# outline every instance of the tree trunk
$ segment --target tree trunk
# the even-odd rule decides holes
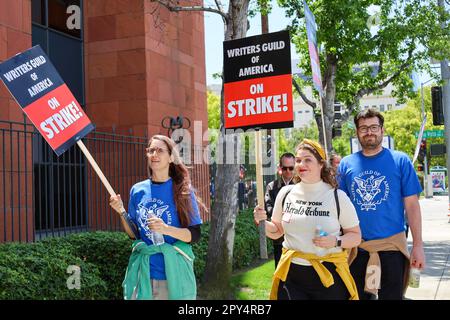
[[[216,185],[216,195],[211,214],[211,225],[209,237],[208,250],[204,278],[204,292],[205,298],[212,299],[227,299],[231,298],[231,288],[230,283],[231,277],[236,215],[238,211],[237,192],[238,194],[239,171],[238,152],[231,150],[240,144],[240,135],[236,134],[218,140],[218,150],[223,150],[222,154],[217,157],[223,156],[222,160],[218,159],[216,175],[215,179]],[[225,40],[231,40],[245,37],[247,30],[247,17],[249,0],[231,0],[228,11],[229,18],[226,23],[225,30]],[[221,132],[224,137],[225,131],[223,127],[224,113],[224,105],[223,88],[222,88],[221,111]],[[232,154],[232,159],[224,159]]]

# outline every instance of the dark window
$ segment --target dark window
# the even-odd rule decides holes
[[[84,100],[83,79],[84,75],[83,64],[83,49],[79,40],[69,37],[67,37],[63,34],[49,30],[48,35],[48,40],[50,44],[50,58],[58,71],[80,104],[84,106]]]
[[[75,145],[58,158],[53,151],[40,135],[36,134],[33,139],[33,149],[35,197],[35,227],[38,237],[45,236],[50,232],[59,234],[87,227],[87,196],[85,160],[79,148]],[[61,76],[72,92],[79,103],[84,106],[85,102],[84,95],[83,41],[82,16],[78,17],[80,28],[71,28],[76,24],[69,18],[74,14],[81,14],[82,0],[32,0],[32,45],[40,45],[47,54]],[[66,11],[71,5],[78,6],[74,10]]]
[[[33,0],[32,3],[32,22],[43,25],[46,25],[46,17],[45,12],[46,14],[45,5],[45,0]]]
[[[32,41],[33,45],[40,45],[47,54],[79,103],[84,106],[85,102],[84,91],[83,50],[82,9],[82,1],[78,0],[32,0],[32,14],[33,18],[32,31]],[[73,9],[66,13],[69,6]],[[48,24],[45,17],[48,17]]]

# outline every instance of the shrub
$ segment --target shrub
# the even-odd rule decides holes
[[[21,244],[15,243],[0,244],[0,299],[123,299],[122,283],[131,251],[131,241],[124,232],[106,232],[98,231],[74,234],[59,238],[48,238],[36,243]],[[251,210],[246,210],[237,215],[234,249],[233,269],[239,269],[248,266],[259,257],[259,235],[257,226],[254,224]],[[205,270],[210,224],[206,223],[202,225],[202,236],[199,242],[192,246],[196,257],[194,268],[197,279],[202,279]],[[80,267],[81,289],[68,290],[67,285],[68,274],[67,268],[72,264]],[[268,239],[268,252],[272,253],[272,242]]]
[[[69,246],[65,245],[55,246],[48,246],[41,243],[25,244],[9,243],[0,246],[0,299],[40,299],[44,300],[59,299],[100,299],[104,298],[107,292],[107,285],[100,276],[100,273],[96,265],[86,262],[72,254]],[[80,290],[76,289],[68,289],[67,281],[71,274],[67,274],[67,270],[70,265],[74,265],[79,266],[81,271],[80,284]]]
[[[248,209],[241,212],[237,217],[235,231],[236,232],[234,244],[233,259],[233,270],[240,269],[246,267],[259,258],[260,254],[259,235],[259,227],[254,223],[253,214],[252,215],[253,209]],[[272,253],[273,251],[272,241],[267,238],[267,248],[268,254]]]
[[[107,293],[105,299],[123,299],[122,283],[128,263],[128,260],[131,253],[131,246],[132,242],[124,232],[109,232],[97,231],[95,232],[90,232],[74,234],[61,238],[48,238],[40,242],[49,246],[60,245],[61,243],[70,247],[73,254],[87,262],[97,266],[101,277],[108,287]]]
[[[195,257],[194,266],[194,271],[198,282],[203,276],[206,263],[209,236],[210,224],[207,222],[202,224],[201,229],[201,236],[200,241],[192,245]]]

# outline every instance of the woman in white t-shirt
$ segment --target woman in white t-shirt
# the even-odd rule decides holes
[[[323,148],[316,142],[305,138],[296,149],[294,185],[283,187],[276,198],[271,221],[266,221],[265,226],[267,236],[272,239],[276,239],[284,235],[283,254],[274,276],[274,281],[270,298],[275,299],[315,300],[338,299],[359,299],[354,281],[350,273],[347,261],[347,249],[358,246],[361,240],[361,233],[355,208],[345,193],[337,189],[337,183],[325,155]],[[254,217],[257,222],[268,219],[264,208],[256,207],[254,211]]]

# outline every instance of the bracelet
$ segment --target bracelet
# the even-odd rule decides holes
[[[127,219],[128,215],[129,214],[125,211],[124,210],[121,214],[121,216],[125,219]]]

